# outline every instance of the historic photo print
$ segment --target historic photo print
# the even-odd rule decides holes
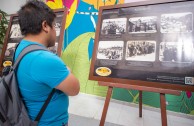
[[[8,43],[18,43],[22,40],[23,36],[21,33],[19,24],[18,19],[18,17],[16,16],[14,17],[13,18],[11,28],[11,29],[9,33]]]
[[[116,60],[121,60],[123,56],[123,50],[124,42],[122,41],[100,41],[99,44],[97,55],[97,59],[101,59]]]
[[[160,55],[159,57],[160,61],[165,62],[192,62],[193,56],[193,43],[191,42],[184,43],[180,42],[161,42],[160,45]]]
[[[55,25],[56,35],[56,41],[54,46],[48,48],[52,53],[57,54],[58,46],[59,41],[61,33],[60,35],[60,33],[62,26],[62,24],[64,13],[63,11],[59,12],[55,12],[56,16],[55,23],[54,27]]]
[[[62,22],[55,22],[55,26],[56,34],[57,37],[60,36],[61,23]]]
[[[122,34],[126,32],[126,24],[127,18],[117,18],[115,19],[104,19],[102,23],[101,34],[103,35]]]
[[[5,58],[3,59],[7,60],[11,60],[13,58],[15,50],[18,44],[19,43],[8,43],[7,46],[7,48],[5,52]]]
[[[11,26],[10,37],[12,39],[22,38],[23,37],[21,33],[19,24],[14,24]]]
[[[188,33],[193,31],[193,14],[191,12],[188,12],[184,13],[178,13],[166,14],[162,14],[161,17],[161,33]]]
[[[60,31],[62,23],[64,13],[63,12],[59,12],[55,14],[57,15],[55,16],[57,16],[55,20],[55,24],[56,34],[57,37],[60,36]]]
[[[129,25],[129,33],[153,33],[157,32],[157,17],[155,16],[150,16],[148,17],[137,17],[129,18],[129,23],[128,21]]]
[[[125,58],[126,60],[137,61],[155,61],[156,46],[156,42],[154,41],[128,41],[127,44],[126,49],[126,53]]]

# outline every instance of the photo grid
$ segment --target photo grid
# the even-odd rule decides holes
[[[189,44],[181,44],[181,46],[179,42],[160,42],[160,44],[155,40],[148,40],[145,39],[141,40],[134,40],[136,41],[128,40],[127,42],[123,41],[99,41],[99,48],[97,56],[98,59],[110,59],[121,60],[123,55],[122,49],[126,48],[125,60],[140,61],[155,61],[157,57],[158,57],[161,62],[192,62],[192,57],[191,55],[193,51],[193,46],[192,42]],[[122,18],[108,19],[104,19],[102,22],[101,34],[104,35],[121,34],[125,33],[128,28],[128,34],[142,34],[147,33],[151,34],[153,33],[160,32],[160,34],[177,33],[191,33],[193,30],[193,12],[185,12],[181,13],[162,14],[159,16],[148,16],[138,17]],[[118,44],[118,47],[123,47],[120,49],[113,49]],[[159,46],[159,50],[156,50],[156,45]],[[156,55],[156,51],[159,51],[159,56]],[[126,22],[128,19],[128,27],[127,29]],[[119,53],[118,57],[112,56],[117,54]],[[159,27],[157,22],[161,23],[160,24],[160,29]],[[160,40],[165,39],[164,37]],[[118,43],[123,43],[119,45]],[[186,52],[186,48],[188,48]],[[123,46],[126,45],[126,47]]]
[[[184,2],[176,1],[170,3],[166,1],[166,2],[157,3],[157,2],[141,4],[137,3],[138,4],[117,7],[118,11],[117,13],[110,12],[116,8],[112,7],[102,8],[101,13],[99,13],[100,19],[97,30],[95,43],[95,59],[92,59],[92,68],[97,69],[101,67],[105,67],[110,69],[112,73],[104,79],[111,80],[113,78],[117,78],[119,83],[124,81],[121,79],[126,79],[126,82],[132,80],[140,80],[160,83],[177,84],[186,85],[185,77],[193,77],[194,55],[194,27],[193,14],[194,12],[193,7],[193,2]],[[93,72],[95,70],[91,70],[94,76],[102,76]],[[104,14],[108,9],[108,13]]]
[[[123,52],[124,42],[122,41],[100,41],[99,43],[97,55],[97,59],[101,59],[112,60],[121,60],[123,56]]]
[[[126,26],[127,18],[117,18],[113,19],[104,19],[102,23],[101,34],[104,35],[109,35],[124,34],[126,31]]]
[[[12,23],[11,30],[10,30],[8,42],[7,47],[5,53],[4,61],[11,60],[12,60],[15,50],[15,48],[22,39],[24,37],[21,33],[20,26],[19,27],[18,17],[14,17],[12,21]],[[57,54],[58,44],[60,34],[60,30],[61,28],[63,16],[63,12],[59,12],[61,13],[56,13],[58,14],[55,20],[55,24],[54,27],[55,25],[56,35],[56,41],[55,46],[51,47],[50,47],[47,49],[56,54]]]

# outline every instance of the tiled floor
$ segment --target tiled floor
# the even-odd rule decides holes
[[[93,119],[95,118],[90,118],[81,116],[77,116],[77,115],[70,114],[69,124],[67,125],[72,126],[99,126],[99,120]],[[104,126],[123,126],[121,125],[115,124],[107,122],[106,122]]]
[[[124,126],[161,126],[161,118],[160,109],[151,108],[143,106],[143,117],[139,119],[139,112],[138,105],[131,104],[129,103],[112,100],[110,103],[106,119],[106,123],[107,122],[105,126],[115,126],[119,125]],[[70,105],[69,109],[70,117],[70,126],[99,126],[99,120],[100,120],[104,104],[105,99],[103,98],[91,95],[85,94],[80,93],[78,96],[70,97]],[[168,117],[168,126],[194,126],[194,116],[191,116],[183,114],[172,112],[168,112],[167,119]],[[77,123],[76,120],[80,120]],[[76,124],[79,123],[80,125]]]

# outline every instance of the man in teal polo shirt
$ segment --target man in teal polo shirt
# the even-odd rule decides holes
[[[30,118],[33,120],[35,119],[40,110],[48,96],[51,92],[53,88],[57,89],[52,98],[39,122],[38,126],[57,126],[68,125],[68,107],[69,103],[68,96],[73,96],[78,94],[80,89],[79,82],[69,69],[58,56],[52,53],[47,51],[39,50],[40,51],[35,51],[28,54],[22,59],[18,67],[17,72],[17,76],[19,88]],[[20,43],[16,50],[15,59],[16,59],[22,50],[26,47],[32,44],[36,44],[43,47],[47,48],[55,45],[56,35],[56,31],[54,26],[55,14],[44,2],[38,1],[31,1],[22,6],[18,12],[19,18],[19,23],[21,30],[22,35],[24,35],[24,39]]]

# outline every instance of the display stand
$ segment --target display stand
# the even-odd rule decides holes
[[[10,18],[10,19],[7,30],[5,37],[2,51],[0,55],[0,76],[2,72],[2,71],[5,66],[3,66],[3,64],[5,61],[9,61],[12,63],[14,53],[10,53],[13,52],[15,52],[15,48],[18,43],[23,39],[23,36],[18,32],[16,31],[20,31],[19,20],[18,14],[12,14]],[[54,46],[48,48],[51,52],[55,53],[59,56],[61,56],[63,42],[64,34],[65,25],[67,13],[68,12],[67,8],[60,8],[62,9],[57,9],[53,10],[56,15],[55,21],[56,33],[56,42]],[[5,55],[6,53],[7,50],[9,53],[9,55]],[[11,52],[9,50],[10,48]],[[0,16],[1,18],[1,14]],[[14,33],[16,34],[13,34]]]
[[[100,126],[104,126],[105,121],[109,105],[112,93],[113,87],[120,88],[128,89],[139,90],[139,117],[142,117],[142,91],[146,91],[151,92],[160,93],[160,102],[161,114],[162,126],[167,126],[167,122],[166,105],[165,94],[178,95],[182,94],[181,93],[181,91],[166,89],[158,88],[148,87],[132,85],[121,84],[115,83],[103,82],[99,82],[99,85],[102,86],[108,86],[108,89],[106,98],[102,114],[100,122]]]

